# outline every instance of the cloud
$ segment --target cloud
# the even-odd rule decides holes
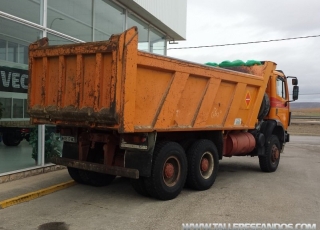
[[[256,41],[312,35],[320,35],[320,2],[316,0],[302,1],[272,0],[267,2],[250,0],[243,1],[231,0],[227,1],[197,0],[188,0],[187,25],[187,40],[181,42],[177,45],[169,45],[168,55],[182,59],[198,63],[217,62],[240,59],[245,60],[251,59],[260,60],[270,60],[278,63],[278,68],[283,70],[288,75],[299,77],[300,94],[313,94],[311,95],[300,95],[300,101],[320,101],[320,37],[314,38],[275,42],[256,44],[194,49],[176,50],[170,50],[170,48],[178,47],[199,46]]]

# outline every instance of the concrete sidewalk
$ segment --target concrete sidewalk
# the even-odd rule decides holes
[[[10,199],[16,197],[47,188],[59,184],[67,182],[72,180],[68,173],[66,169],[55,171],[41,174],[20,179],[0,184],[0,202],[4,200]]]

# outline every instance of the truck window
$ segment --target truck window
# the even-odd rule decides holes
[[[277,91],[277,95],[285,99],[286,97],[286,91],[285,84],[284,80],[280,77],[277,77],[276,84]]]

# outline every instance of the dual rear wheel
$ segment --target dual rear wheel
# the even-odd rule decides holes
[[[205,139],[201,139],[194,142],[185,150],[181,145],[175,142],[163,142],[156,144],[156,145],[153,155],[152,169],[151,176],[144,178],[142,177],[136,180],[131,180],[133,188],[140,194],[146,196],[151,196],[158,199],[165,200],[173,199],[178,196],[186,183],[191,188],[198,190],[205,190],[210,188],[213,184],[217,175],[219,163],[219,159],[218,152],[213,142]]]
[[[213,142],[205,139],[193,141],[184,149],[179,143],[166,141],[157,143],[153,155],[151,177],[141,177],[135,180],[130,180],[133,187],[140,195],[149,196],[162,200],[169,200],[173,199],[179,195],[185,184],[189,187],[198,190],[205,190],[210,188],[213,184],[217,175],[219,164],[219,158],[217,149]],[[115,176],[68,167],[68,171],[70,175],[77,183],[88,184],[95,186],[104,186],[109,184],[114,180]],[[76,159],[77,153],[77,145],[65,142],[63,153],[64,157]],[[96,148],[95,153],[90,155],[96,156],[89,161],[99,163],[101,154]]]
[[[68,171],[71,178],[78,183],[91,185],[99,187],[108,185],[114,180],[116,176],[112,175],[95,172],[69,167],[68,166]],[[73,143],[65,142],[64,141],[63,152],[63,157],[64,157],[72,159],[78,159],[78,145]],[[91,157],[88,161],[96,163],[101,163],[102,160],[103,162],[103,147],[98,145],[97,143],[96,148],[90,150],[90,152],[89,156],[91,156]]]
[[[116,176],[112,175],[95,172],[85,170],[69,167],[68,168],[68,172],[72,179],[78,183],[92,185],[98,187],[109,185],[114,180]]]

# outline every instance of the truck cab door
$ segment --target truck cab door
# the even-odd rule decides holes
[[[270,99],[271,108],[270,113],[271,117],[270,118],[281,121],[282,125],[286,131],[288,127],[289,117],[289,103],[287,103],[289,100],[288,87],[286,77],[282,76],[276,76],[274,84],[275,88],[275,91]]]

